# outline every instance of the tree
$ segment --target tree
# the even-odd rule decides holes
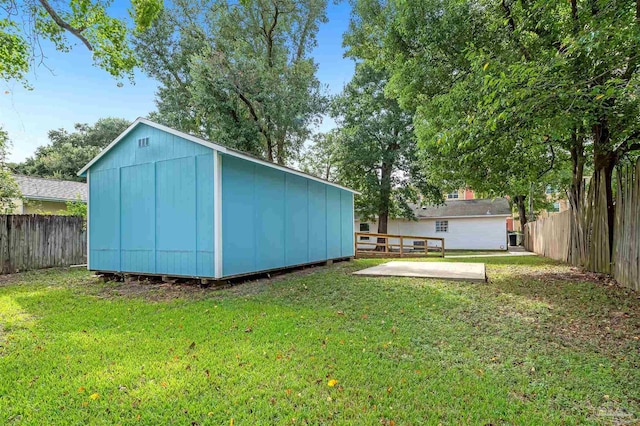
[[[112,2],[105,0],[70,0],[66,2],[51,2],[47,0],[0,0],[0,9],[6,13],[0,20],[0,79],[8,80],[15,79],[27,84],[26,72],[37,62],[43,62],[46,57],[42,41],[50,41],[58,51],[68,52],[73,46],[72,39],[80,42],[93,53],[94,63],[116,77],[131,76],[137,61],[127,41],[128,30],[125,21],[109,16],[107,10]],[[133,19],[137,31],[143,30],[150,25],[162,8],[162,0],[131,0],[132,7],[129,12]]]
[[[127,128],[130,123],[126,120],[118,118],[106,118],[98,120],[94,125],[78,123],[74,126],[76,131],[70,133],[64,129],[49,130],[48,137],[52,144],[39,147],[33,157],[28,158],[23,162],[12,166],[14,171],[21,174],[70,180],[83,181],[83,177],[79,177],[75,174]]]
[[[402,105],[416,107],[416,127],[421,144],[433,143],[440,137],[433,131],[438,115],[452,114],[440,123],[442,134],[467,130],[477,131],[469,141],[492,143],[486,136],[499,128],[515,132],[521,140],[537,144],[546,144],[547,148],[570,159],[573,178],[569,195],[576,210],[582,195],[582,179],[585,167],[593,164],[595,184],[602,186],[605,193],[608,227],[609,233],[613,228],[612,170],[619,161],[638,148],[640,101],[636,95],[640,83],[637,52],[640,45],[640,1],[571,0],[567,2],[508,0],[493,2],[447,0],[441,1],[360,0],[356,2],[354,19],[346,39],[352,55],[384,64],[392,73],[387,89]],[[438,110],[437,105],[452,94],[473,87],[478,91],[475,101],[462,104],[443,103],[450,109]],[[483,125],[467,126],[466,122],[479,122]],[[524,156],[530,161],[536,161],[536,156]]]
[[[357,64],[354,77],[334,103],[334,112],[339,129],[335,137],[335,158],[338,162],[337,167],[340,182],[363,193],[356,200],[356,210],[363,219],[378,218],[378,233],[387,233],[388,219],[395,217],[414,218],[410,204],[428,201],[442,202],[442,194],[437,187],[430,185],[417,161],[416,142],[412,121],[413,117],[411,113],[401,108],[396,101],[385,96],[384,89],[387,79],[386,71],[374,68],[371,64],[365,62]]]
[[[313,135],[311,143],[302,154],[299,165],[301,170],[308,173],[329,181],[336,181],[339,177],[337,167],[340,160],[338,156],[338,138],[340,137],[338,129],[334,129],[325,133],[320,133]]]
[[[211,2],[176,1],[174,9],[166,11],[152,28],[138,36],[135,45],[146,72],[161,83],[157,98],[158,112],[154,117],[162,122],[282,164],[295,157],[310,134],[310,126],[318,122],[324,107],[324,100],[315,74],[317,66],[309,55],[315,44],[318,24],[325,21],[326,0],[249,0],[238,3],[222,0]]]
[[[9,170],[5,165],[5,162],[10,142],[7,132],[0,128],[0,213],[12,213],[14,206],[13,201],[17,198],[21,198],[21,193]]]

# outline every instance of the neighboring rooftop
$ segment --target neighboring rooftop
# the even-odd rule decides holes
[[[20,175],[12,175],[19,188],[24,198],[35,200],[60,201],[73,201],[80,200],[86,202],[87,198],[87,184],[82,182],[71,181]]]
[[[452,200],[447,200],[444,205],[434,206],[414,206],[413,209],[415,215],[418,219],[423,218],[447,217],[482,216],[501,215],[506,216],[511,214],[511,209],[508,200],[504,198],[497,198],[493,199]]]

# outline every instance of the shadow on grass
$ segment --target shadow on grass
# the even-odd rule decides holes
[[[382,262],[365,260],[315,269],[273,281],[261,280],[218,292],[197,290],[183,297],[148,302],[141,293],[133,297],[113,295],[108,285],[89,279],[87,273],[56,271],[28,274],[0,288],[0,296],[33,321],[21,323],[0,354],[0,420],[20,417],[28,423],[63,420],[68,422],[229,423],[230,418],[251,424],[292,422],[371,424],[391,420],[400,423],[509,423],[522,424],[602,422],[601,412],[637,417],[639,405],[633,390],[639,379],[638,354],[625,349],[634,334],[623,334],[624,345],[610,345],[589,326],[577,334],[570,332],[575,324],[598,324],[627,298],[597,282],[561,278],[572,270],[554,262],[517,258],[526,264],[505,263],[504,258],[487,258],[491,283],[475,284],[405,278],[356,277],[350,272]],[[338,386],[327,386],[328,379],[338,379]],[[638,305],[628,301],[625,310],[636,309]]]

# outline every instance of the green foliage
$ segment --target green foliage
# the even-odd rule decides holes
[[[333,162],[336,164],[338,180],[342,183],[361,192],[360,196],[356,197],[356,209],[363,219],[395,217],[413,218],[413,212],[409,204],[429,200],[441,203],[442,196],[438,188],[429,184],[417,161],[416,150],[416,141],[412,123],[413,117],[411,113],[401,108],[395,100],[386,96],[384,92],[387,76],[385,71],[374,68],[371,64],[365,62],[357,65],[355,76],[345,88],[342,94],[333,101],[333,112],[339,127],[335,134],[331,134]]]
[[[21,198],[21,193],[14,179],[5,164],[6,155],[7,155],[10,142],[7,132],[0,128],[0,214],[11,213],[15,207],[14,202],[15,199]]]
[[[0,290],[0,395],[0,417],[5,423],[44,424],[188,424],[243,425],[280,424],[315,424],[409,425],[428,424],[605,424],[614,419],[632,422],[640,416],[637,388],[640,376],[637,342],[640,308],[637,298],[631,293],[579,274],[570,268],[537,256],[470,258],[468,262],[486,262],[490,281],[484,285],[408,278],[353,276],[352,271],[383,262],[379,260],[359,260],[282,276],[276,280],[247,282],[222,291],[202,290],[195,286],[143,283],[103,283],[81,270],[48,270],[4,277]]]
[[[230,2],[219,0],[212,2],[175,2],[174,7],[165,11],[152,27],[135,38],[135,47],[146,72],[161,83],[157,96],[158,111],[152,118],[169,125],[282,164],[297,157],[303,143],[310,134],[309,128],[319,121],[325,103],[315,74],[317,66],[309,55],[315,44],[319,24],[325,21],[326,0],[295,1],[291,0]]]
[[[98,120],[94,125],[76,123],[74,132],[70,133],[63,129],[49,130],[48,137],[52,144],[38,147],[34,156],[26,159],[23,163],[12,165],[13,170],[20,174],[69,180],[83,181],[86,179],[77,176],[77,172],[126,129],[130,124],[127,120],[116,118],[106,118]]]
[[[66,52],[71,49],[75,41],[79,41],[92,52],[95,65],[105,70],[115,77],[120,78],[126,75],[133,78],[133,69],[137,64],[136,59],[129,45],[127,38],[129,32],[124,21],[110,16],[107,10],[112,1],[104,0],[73,0],[51,3],[47,0],[32,1],[0,0],[0,9],[7,14],[0,18],[0,79],[7,80],[14,79],[28,85],[26,74],[35,62],[46,59],[46,53],[43,49],[44,41],[51,42],[57,50]],[[146,29],[160,12],[163,4],[162,0],[133,0],[130,14],[138,31]]]
[[[557,187],[567,183],[563,170],[572,172],[570,184],[576,197],[585,168],[608,171],[638,147],[640,104],[637,94],[640,82],[637,51],[640,47],[640,23],[635,1],[572,0],[565,2],[506,0],[500,2],[459,0],[360,0],[355,2],[353,19],[345,40],[351,56],[365,59],[390,69],[391,76],[385,90],[405,107],[415,109],[415,127],[426,169],[452,187],[466,184],[482,191],[499,195],[527,195],[526,188],[548,182]]]
[[[67,201],[66,205],[66,209],[63,213],[63,215],[74,216],[80,216],[86,219],[87,217],[87,203],[79,199],[74,201]]]
[[[315,134],[312,137],[311,143],[306,148],[301,157],[299,164],[299,168],[303,171],[329,181],[338,181],[340,177],[337,168],[340,161],[338,147],[340,133],[338,129],[334,129],[328,132]]]

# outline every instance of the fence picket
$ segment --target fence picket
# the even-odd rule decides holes
[[[86,232],[83,228],[84,219],[80,217],[40,215],[0,215],[0,273],[10,273],[42,268],[68,266],[74,264],[81,264],[86,262]]]

